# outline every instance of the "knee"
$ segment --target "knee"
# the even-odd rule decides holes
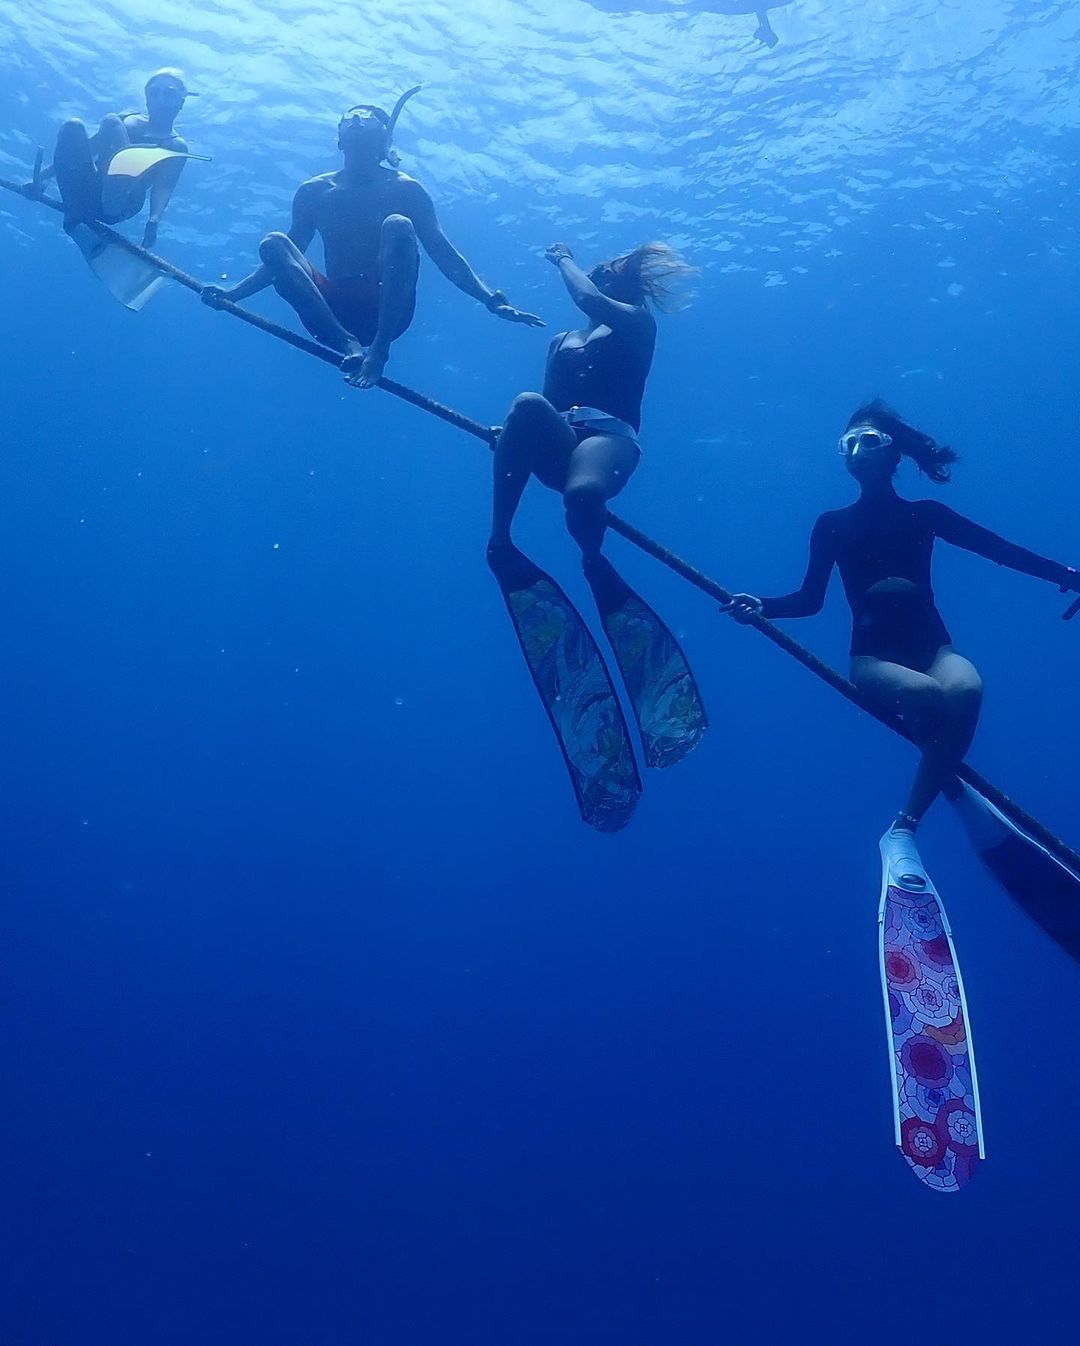
[[[587,518],[601,514],[605,509],[607,497],[600,485],[594,481],[582,481],[569,484],[563,494],[564,503],[568,517],[579,518]]]
[[[383,221],[381,235],[384,246],[397,247],[417,247],[415,228],[411,220],[401,214],[391,214]]]
[[[88,133],[85,125],[79,118],[71,118],[64,122],[59,131],[57,139],[58,147],[73,141],[88,140]]]
[[[113,113],[105,115],[100,124],[100,131],[107,134],[114,134],[125,131],[123,120],[118,114]]]
[[[532,392],[525,392],[515,398],[506,417],[505,425],[526,426],[537,425],[542,422],[545,412],[550,412],[550,406],[542,395]]]
[[[287,261],[290,251],[290,241],[284,233],[277,231],[268,234],[261,242],[259,248],[260,260],[270,268],[279,268]]]
[[[954,715],[968,716],[979,713],[983,695],[983,686],[981,678],[973,671],[962,680],[949,685],[944,691],[944,699],[949,712]]]

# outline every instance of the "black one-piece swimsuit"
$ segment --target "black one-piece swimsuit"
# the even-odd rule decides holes
[[[849,507],[822,515],[812,532],[809,564],[802,587],[792,594],[763,600],[763,615],[769,618],[810,616],[821,610],[831,570],[838,567],[853,617],[851,655],[871,655],[925,673],[942,647],[952,644],[950,634],[936,607],[931,580],[933,544],[939,538],[1017,571],[1060,584],[1071,577],[1068,568],[1011,543],[936,501],[908,501],[892,495],[881,499],[861,498]]]

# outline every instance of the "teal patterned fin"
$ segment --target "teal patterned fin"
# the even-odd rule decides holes
[[[501,588],[521,648],[561,748],[583,820],[601,832],[617,832],[629,822],[641,793],[642,787],[626,722],[601,651],[581,616],[558,584],[513,546],[488,549],[488,562]]]
[[[676,764],[698,745],[709,723],[695,678],[678,641],[655,611],[631,590],[603,556],[587,562],[585,570],[634,711],[642,741],[646,765],[661,768]]]

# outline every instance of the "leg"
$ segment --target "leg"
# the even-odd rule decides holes
[[[973,740],[981,706],[982,686],[979,676],[973,665],[949,647],[943,647],[935,657],[927,674],[941,690],[941,713],[936,730],[922,743],[923,753],[904,812],[909,823],[919,823],[942,789],[947,787]]]
[[[981,697],[981,683],[974,667],[949,647],[941,648],[926,674],[870,656],[858,656],[852,660],[852,680],[887,711],[900,714],[911,730],[923,753],[902,818],[913,831],[955,770],[971,742],[977,722]]]
[[[950,647],[942,647],[927,673],[941,686],[944,698],[944,713],[937,751],[938,762],[927,766],[926,779],[921,782],[918,775],[906,811],[920,818],[941,790],[950,793],[951,787],[959,788],[952,776],[969,749],[977,727],[982,703],[982,681],[974,665]]]
[[[381,378],[388,359],[392,342],[401,337],[410,325],[414,316],[419,265],[419,250],[414,226],[410,220],[401,215],[391,215],[383,222],[380,246],[379,273],[381,280],[381,293],[377,330],[357,373],[352,372],[357,362],[351,358],[343,363],[348,381],[362,388],[371,388]]]
[[[100,211],[100,181],[87,130],[81,121],[73,118],[63,125],[57,137],[54,159],[57,184],[64,204],[64,229],[69,232],[77,225],[96,219]]]
[[[283,233],[275,232],[268,235],[260,246],[260,259],[270,274],[276,291],[294,309],[307,331],[321,343],[348,356],[362,353],[362,344],[338,320],[316,284],[311,265],[289,237]]]
[[[901,665],[869,655],[859,655],[851,660],[851,680],[887,713],[900,715],[923,752],[912,791],[904,810],[909,822],[917,823],[936,794],[937,789],[926,799],[927,783],[939,769],[935,748],[945,720],[945,699],[941,686],[934,678]]]
[[[103,119],[99,127],[97,157],[100,185],[101,217],[103,221],[111,224],[130,219],[139,213],[143,207],[156,168],[136,179],[122,175],[110,176],[107,171],[110,162],[117,153],[130,146],[130,138],[122,119],[113,113]]]
[[[557,480],[556,490],[562,488],[567,464],[577,444],[576,435],[547,400],[537,393],[524,393],[513,403],[495,447],[494,459],[492,528],[489,547],[510,546],[510,531],[523,491],[533,471],[539,471],[549,484]]]
[[[595,435],[583,440],[572,452],[563,491],[568,529],[581,549],[585,563],[599,556],[606,527],[606,504],[622,490],[638,464],[640,452],[633,442],[621,436]]]

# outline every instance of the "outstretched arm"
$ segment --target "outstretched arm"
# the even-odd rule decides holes
[[[420,183],[408,179],[406,184],[408,213],[416,231],[418,240],[434,263],[447,279],[464,293],[481,303],[497,316],[534,326],[543,326],[543,321],[534,315],[521,312],[510,306],[503,292],[489,290],[479,278],[464,257],[453,245],[442,230],[430,195]]]
[[[615,330],[645,326],[653,321],[645,306],[622,303],[610,298],[602,293],[577,264],[570,249],[565,244],[557,243],[547,249],[545,256],[558,269],[571,299],[592,323],[606,325]]]
[[[930,502],[935,533],[945,541],[1019,572],[1057,584],[1063,589],[1080,590],[1080,577],[1075,569],[1043,557],[1007,540],[936,501]]]
[[[306,252],[314,237],[316,230],[314,199],[321,186],[317,180],[311,180],[301,185],[294,197],[291,222],[287,235],[302,252]],[[256,270],[243,280],[228,289],[212,286],[204,286],[203,299],[212,306],[222,297],[236,303],[267,288],[273,283],[271,273],[265,265],[260,265]]]

